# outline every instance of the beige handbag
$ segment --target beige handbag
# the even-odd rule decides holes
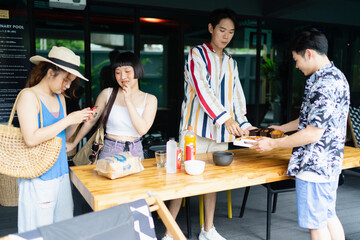
[[[61,150],[61,145],[62,139],[59,137],[55,137],[40,144],[34,147],[28,147],[25,143],[20,129],[11,125],[15,114],[16,107],[19,97],[23,91],[28,89],[34,92],[38,100],[40,111],[40,119],[41,127],[43,127],[43,118],[40,100],[35,91],[29,88],[25,88],[19,93],[14,104],[9,120],[8,125],[0,125],[0,173],[8,176],[20,178],[34,178],[43,174],[49,170],[57,160]]]
[[[91,137],[86,143],[72,159],[73,162],[75,166],[84,165],[95,164],[97,161],[100,150],[103,146],[104,142],[104,138],[105,130],[104,126],[106,126],[107,118],[109,115],[117,94],[118,90],[117,88],[112,90],[112,92],[108,102],[101,116],[99,126],[95,132]]]
[[[99,153],[99,152],[102,147],[104,143],[104,131],[103,124],[100,124],[100,125],[95,132],[82,148],[80,149],[72,159],[72,160],[76,166],[83,165],[88,165],[96,163]]]

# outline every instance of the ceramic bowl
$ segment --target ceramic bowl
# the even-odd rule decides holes
[[[219,151],[215,152],[213,152],[213,162],[218,166],[226,166],[231,164],[233,160],[233,155],[235,155],[231,152]]]
[[[205,162],[200,160],[187,160],[189,161],[185,161],[185,171],[190,175],[198,175],[202,174],[205,168]]]

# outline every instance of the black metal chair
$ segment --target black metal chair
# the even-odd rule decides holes
[[[359,148],[360,136],[360,106],[356,107],[350,106],[349,110],[348,125],[350,129],[352,139],[354,146],[354,147]]]
[[[355,102],[353,106],[353,103],[351,103],[349,110],[348,122],[348,126],[351,134],[351,138],[350,139],[346,139],[345,145],[354,146],[352,147],[359,148],[360,146],[360,107],[359,102]],[[360,172],[360,168],[352,168],[351,170],[356,172]],[[341,182],[338,183],[343,183],[344,181],[344,177],[343,177]],[[353,94],[352,92],[351,97],[354,93],[354,99],[356,100],[354,92]],[[343,176],[343,175],[344,174],[340,175]]]
[[[287,180],[265,184],[262,185],[267,188],[267,214],[266,235],[266,240],[270,240],[271,226],[271,213],[275,213],[276,211],[278,193],[288,192],[295,191],[295,179],[289,179]],[[242,218],[244,214],[246,204],[248,196],[250,189],[250,187],[246,187],[243,200],[239,217]],[[272,209],[271,211],[271,207],[272,205]]]

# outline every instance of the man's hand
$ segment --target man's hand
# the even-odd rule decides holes
[[[257,127],[251,126],[249,126],[249,127],[245,129],[244,133],[245,135],[249,135],[250,130],[257,129]]]
[[[275,139],[267,138],[262,138],[253,144],[253,146],[249,148],[252,149],[253,149],[261,153],[264,152],[270,151],[275,148]]]
[[[242,130],[237,122],[232,118],[231,118],[225,121],[225,126],[226,130],[230,133],[229,134],[236,136],[243,136],[245,134],[243,130]]]
[[[267,128],[271,128],[275,130],[279,130],[283,132],[285,132],[285,130],[282,126],[276,125],[272,125]]]

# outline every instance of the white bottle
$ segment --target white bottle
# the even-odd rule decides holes
[[[166,172],[169,173],[176,173],[176,158],[177,144],[174,138],[170,138],[166,145]]]

